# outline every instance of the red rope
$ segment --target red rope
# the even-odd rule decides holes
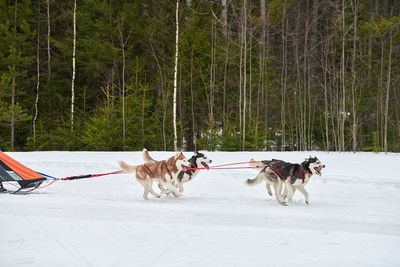
[[[187,167],[183,167],[182,170],[201,170],[208,169],[206,170],[215,169],[250,169],[254,169],[254,167],[235,167],[223,168],[221,167],[228,166],[244,164],[247,164],[257,162],[255,161],[249,161],[247,162],[242,162],[226,164],[219,165],[207,167],[193,168]]]
[[[254,163],[257,161],[250,161],[246,162],[242,162],[227,164],[217,165],[209,168],[213,168],[227,166],[235,165],[244,164]],[[252,168],[251,166],[250,168]]]
[[[92,178],[93,177],[99,177],[108,175],[119,174],[126,173],[122,170],[118,170],[120,171],[109,172],[109,173],[98,174],[94,174],[90,177]]]
[[[57,178],[57,180],[63,180],[63,181],[75,179],[86,178],[90,178],[103,176],[115,174],[120,174],[125,172],[122,170],[118,170],[120,171],[108,172],[110,173],[94,174],[84,175],[72,176],[64,178]]]

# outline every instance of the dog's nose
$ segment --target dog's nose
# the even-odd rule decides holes
[[[210,163],[212,163],[212,160],[210,160]]]
[[[325,165],[323,165],[323,168],[325,168]]]

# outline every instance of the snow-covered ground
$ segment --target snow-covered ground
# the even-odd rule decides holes
[[[310,205],[306,205],[300,192],[295,194],[293,203],[287,207],[279,205],[274,198],[268,196],[264,185],[249,187],[245,185],[245,179],[256,177],[257,171],[252,169],[203,171],[191,182],[185,184],[184,196],[179,198],[167,196],[146,201],[142,198],[143,188],[130,174],[113,175],[75,181],[59,181],[48,187],[26,195],[0,194],[0,266],[47,266],[52,267],[75,266],[285,266],[400,266],[400,154],[297,152],[206,152],[214,165],[247,161],[253,158],[259,160],[277,158],[293,162],[300,162],[310,155],[316,155],[326,166],[321,177],[313,176],[306,188],[310,194]],[[7,154],[34,170],[58,177],[114,171],[119,169],[116,161],[121,159],[131,164],[142,164],[141,152],[27,152]],[[173,152],[150,152],[155,159],[167,159]],[[192,153],[185,152],[186,157],[191,157]]]

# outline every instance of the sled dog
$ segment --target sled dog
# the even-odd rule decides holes
[[[166,160],[150,162],[140,165],[129,165],[123,161],[119,161],[119,165],[125,172],[130,173],[135,172],[136,179],[144,188],[143,198],[148,200],[148,194],[149,192],[154,196],[158,198],[161,196],[153,191],[152,185],[153,181],[161,184],[165,188],[171,192],[174,196],[178,197],[182,195],[174,185],[176,182],[178,175],[183,167],[188,167],[191,165],[181,151],[179,154],[175,155]]]
[[[261,183],[265,180],[268,192],[272,197],[271,184],[274,188],[276,198],[279,203],[286,206],[288,202],[292,202],[293,195],[296,190],[298,190],[304,195],[306,204],[310,203],[308,192],[305,190],[305,186],[308,182],[312,175],[316,174],[320,176],[322,168],[325,168],[325,165],[321,164],[317,157],[310,157],[300,164],[296,164],[274,159],[270,160],[258,161],[251,160],[250,166],[251,166],[257,169],[261,169],[258,175],[253,179],[249,179],[245,182],[251,186]]]
[[[195,177],[197,176],[200,171],[201,170],[192,170],[188,169],[190,170],[181,170],[178,175],[176,182],[177,182],[177,187],[179,188],[179,192],[182,193],[184,192],[183,184],[190,181]],[[208,164],[212,163],[212,160],[209,159],[202,153],[197,152],[188,160],[190,164],[190,168],[196,168],[203,167],[208,168],[209,166]],[[147,149],[143,149],[143,159],[145,163],[156,162],[150,155]],[[169,191],[164,188],[160,182],[158,185],[161,190],[161,193],[164,193],[169,194]]]

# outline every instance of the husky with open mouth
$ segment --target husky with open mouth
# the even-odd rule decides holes
[[[176,180],[179,191],[181,193],[184,191],[183,184],[190,181],[199,174],[200,170],[196,169],[195,170],[191,169],[187,169],[185,170],[181,170],[178,175]],[[197,152],[188,160],[190,164],[190,168],[209,168],[209,164],[213,161],[209,159],[202,153]],[[145,163],[153,162],[157,162],[150,155],[147,149],[143,149],[143,154],[142,152],[143,159]],[[158,184],[159,188],[160,188],[162,193],[170,194],[170,191],[165,189],[162,185],[163,184]]]
[[[257,169],[261,169],[258,175],[253,179],[249,179],[245,182],[251,186],[261,183],[265,180],[268,192],[272,197],[272,192],[270,186],[272,185],[274,188],[276,198],[279,203],[286,206],[287,202],[291,202],[295,191],[298,190],[304,195],[306,204],[310,203],[308,192],[305,190],[305,186],[308,182],[312,175],[316,174],[321,176],[321,170],[326,167],[321,163],[317,157],[310,157],[300,164],[296,164],[274,159],[272,160],[257,161],[251,160],[250,166],[251,166]]]

